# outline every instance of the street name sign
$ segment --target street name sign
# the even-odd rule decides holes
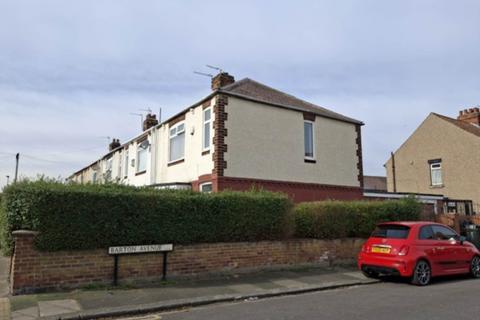
[[[130,254],[141,253],[164,252],[168,252],[173,251],[173,244],[156,244],[154,245],[147,245],[127,246],[123,246],[109,247],[108,253],[111,255]]]

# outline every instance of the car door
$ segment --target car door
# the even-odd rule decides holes
[[[461,266],[461,249],[460,245],[458,241],[458,236],[456,232],[449,228],[441,225],[431,225],[432,230],[435,244],[434,249],[436,253],[437,258],[436,260],[438,264],[440,269],[445,273],[456,273]]]
[[[445,252],[442,247],[442,243],[435,239],[432,227],[432,225],[426,225],[421,227],[420,227],[418,235],[417,249],[423,253],[423,255],[427,257],[431,264],[432,271],[433,275],[440,275],[445,273],[445,265],[442,263],[444,259]]]

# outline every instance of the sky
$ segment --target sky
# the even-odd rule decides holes
[[[20,152],[20,177],[31,177],[40,174],[63,178],[97,159],[107,151],[108,137],[124,141],[140,133],[140,118],[130,113],[143,113],[142,109],[162,110],[163,120],[210,94],[210,79],[192,72],[213,72],[204,65],[215,65],[232,74],[237,80],[248,77],[316,104],[362,121],[364,172],[368,175],[385,175],[384,163],[431,111],[456,118],[459,110],[478,105],[480,101],[480,1],[423,0],[263,1],[203,1],[41,0],[0,0],[0,187],[14,177],[15,153]]]

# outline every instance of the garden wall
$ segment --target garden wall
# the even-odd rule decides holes
[[[230,243],[217,243],[176,246],[173,252],[168,255],[168,277],[197,276],[205,276],[211,273],[242,272],[289,266],[314,265],[330,265],[354,263],[364,241],[363,239],[348,238],[337,240],[297,239],[281,241],[242,242]],[[20,294],[79,287],[95,284],[111,284],[113,279],[114,258],[108,254],[106,249],[46,252],[35,249],[34,240],[38,233],[29,231],[15,231],[13,235],[15,243],[11,279],[11,290],[13,294]],[[163,262],[162,254],[140,254],[119,256],[119,283],[131,283],[161,280]]]

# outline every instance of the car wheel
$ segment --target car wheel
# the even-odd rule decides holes
[[[373,271],[368,271],[362,270],[363,275],[368,278],[375,279],[379,279],[379,277],[380,277],[378,273]]]
[[[414,269],[412,280],[412,284],[420,286],[424,286],[429,284],[431,279],[431,269],[429,264],[425,260],[422,260],[418,261]]]
[[[471,275],[475,278],[480,278],[480,257],[478,256],[474,256],[471,262],[470,267],[470,271]]]

